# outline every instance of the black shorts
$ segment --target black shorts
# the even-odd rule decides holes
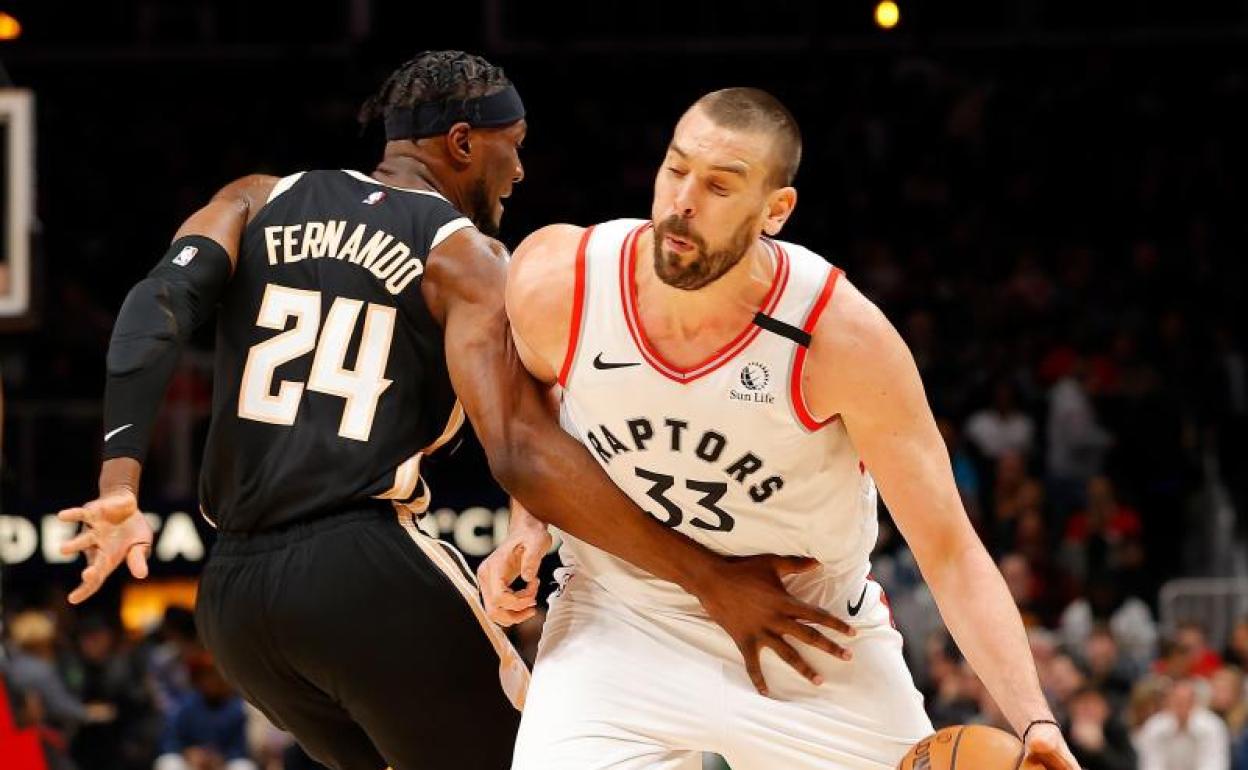
[[[512,649],[499,647],[500,634],[468,601],[470,574],[453,550],[415,530],[414,522],[391,511],[371,509],[337,515],[277,532],[250,536],[221,536],[204,571],[199,588],[197,614],[201,636],[227,679],[278,726],[291,732],[311,756],[335,770],[496,770],[508,769],[520,716],[500,686],[500,655],[511,680],[528,679]]]

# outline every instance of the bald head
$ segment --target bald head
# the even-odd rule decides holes
[[[717,125],[734,130],[767,135],[772,139],[772,154],[773,164],[769,181],[775,188],[792,185],[800,163],[802,150],[802,139],[795,118],[781,102],[769,93],[755,88],[736,87],[716,91],[703,96],[689,110],[698,109]]]

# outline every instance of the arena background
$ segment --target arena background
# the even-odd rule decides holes
[[[395,65],[426,48],[466,48],[506,67],[530,108],[525,180],[509,203],[502,238],[510,247],[539,225],[648,215],[652,177],[679,112],[704,91],[737,84],[768,88],[794,109],[806,140],[798,210],[783,236],[828,255],[887,313],[911,345],[947,437],[966,504],[1025,612],[1046,689],[1088,767],[1134,768],[1141,729],[1152,715],[1176,709],[1171,682],[1190,676],[1247,768],[1248,700],[1238,668],[1248,662],[1248,552],[1245,535],[1248,368],[1244,355],[1248,105],[1248,3],[1238,0],[1090,4],[1052,0],[899,2],[900,23],[885,30],[875,2],[553,2],[489,0],[442,4],[352,0],[304,4],[193,0],[0,2],[0,78],[34,95],[34,221],[12,220],[8,185],[0,223],[30,244],[32,307],[0,325],[0,366],[5,394],[0,596],[10,659],[46,637],[70,702],[61,713],[19,691],[10,693],[16,727],[0,712],[0,767],[17,728],[37,729],[51,768],[152,768],[187,672],[202,663],[179,631],[197,572],[213,537],[195,512],[194,485],[210,395],[211,332],[202,333],[175,377],[145,475],[141,502],[161,523],[148,587],[119,578],[81,610],[63,602],[80,568],[55,553],[67,533],[51,514],[92,496],[98,465],[103,359],[113,317],[126,292],[163,251],[178,223],[227,181],[247,173],[342,167],[370,170],[382,143],[377,129],[360,134],[355,110]],[[874,564],[891,595],[915,673],[935,722],[1001,721],[973,675],[939,636],[940,622],[904,545],[886,525]],[[436,527],[475,561],[505,532],[506,499],[489,479],[480,450],[467,432],[457,450],[431,465]],[[282,749],[282,738],[253,725],[250,757],[265,768],[304,766]],[[0,261],[0,293],[13,291],[10,246]],[[4,158],[7,177],[30,158]],[[530,651],[537,626],[520,632]]]

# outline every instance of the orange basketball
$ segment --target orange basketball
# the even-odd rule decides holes
[[[941,730],[923,739],[910,750],[900,762],[897,770],[1018,770],[1022,759],[1023,749],[1021,741],[1013,735],[999,729],[983,725],[955,725]]]

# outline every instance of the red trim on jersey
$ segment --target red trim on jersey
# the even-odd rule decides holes
[[[820,422],[811,414],[804,399],[801,383],[808,347],[798,346],[795,355],[790,381],[790,395],[794,410],[800,421],[808,430],[815,431],[837,419],[838,415],[834,415],[826,420]],[[813,335],[814,328],[831,297],[839,278],[844,271],[833,266],[821,290],[802,327],[803,331]]]
[[[620,280],[621,300],[627,325],[636,345],[642,356],[653,369],[671,380],[682,383],[690,382],[718,369],[742,352],[761,333],[761,328],[751,322],[735,338],[702,362],[691,367],[679,367],[665,360],[647,338],[640,317],[635,279],[636,259],[636,247],[641,234],[653,226],[647,222],[632,231],[622,244],[620,262]],[[776,271],[768,292],[763,299],[759,310],[765,314],[773,313],[787,284],[790,271],[788,254],[771,239],[763,239],[773,250],[776,258]]]
[[[590,226],[584,232],[578,246],[575,265],[574,302],[573,306],[569,339],[564,360],[558,376],[558,381],[561,386],[566,388],[578,345],[583,321],[586,288],[585,283],[587,246],[594,227]]]
[[[898,628],[891,604],[886,592],[882,585],[874,578],[873,574],[869,574],[867,578],[868,581],[876,584],[880,590],[880,597],[881,601],[888,611],[890,624],[892,628],[896,630]]]

